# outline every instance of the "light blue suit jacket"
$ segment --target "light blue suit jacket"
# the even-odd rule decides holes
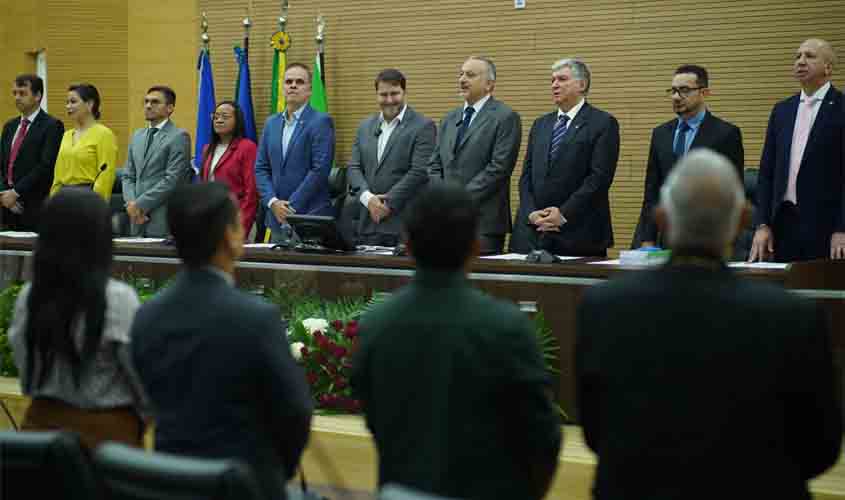
[[[285,122],[282,112],[272,115],[266,121],[260,142],[255,165],[256,173],[256,180],[262,206],[266,207],[273,197],[290,202],[297,214],[308,215],[334,215],[330,201],[328,179],[333,161],[335,144],[335,133],[333,121],[330,116],[306,105],[289,143],[287,153],[283,152],[282,139]],[[270,210],[266,210],[266,223],[268,228],[280,229],[280,225]]]

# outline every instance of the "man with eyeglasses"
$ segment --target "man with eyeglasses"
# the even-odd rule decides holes
[[[260,204],[268,209],[265,215],[265,225],[271,232],[272,242],[288,243],[292,236],[292,231],[286,219],[291,214],[317,215],[334,215],[330,200],[328,179],[334,157],[335,133],[333,121],[328,114],[315,110],[308,104],[312,91],[312,73],[306,65],[298,63],[289,64],[285,72],[283,85],[286,102],[286,110],[268,117],[261,137],[255,166],[256,178],[260,199]]]
[[[172,88],[165,86],[153,86],[147,92],[144,99],[144,114],[149,126],[135,131],[129,146],[126,163],[121,174],[123,193],[127,213],[129,217],[131,236],[163,238],[169,235],[166,203],[174,190],[189,179],[192,171],[190,165],[190,137],[184,129],[178,128],[170,118],[174,111],[176,96]]]
[[[793,67],[793,75],[802,87],[801,92],[776,104],[771,113],[761,159],[757,191],[757,208],[754,221],[756,228],[748,261],[773,259],[780,262],[828,258],[845,260],[845,141],[845,116],[842,93],[830,84],[837,56],[829,43],[819,39],[808,39],[796,51]]]
[[[660,189],[676,163],[693,148],[707,148],[720,153],[728,158],[736,168],[739,178],[743,179],[744,161],[744,151],[740,129],[733,124],[714,116],[706,107],[706,98],[710,95],[708,71],[699,65],[681,65],[675,72],[672,82],[672,87],[666,90],[666,94],[672,101],[673,110],[677,117],[653,129],[647,166],[643,202],[639,220],[632,243],[632,248],[656,246],[666,246],[665,235],[661,234],[654,220],[653,212],[659,201]]]

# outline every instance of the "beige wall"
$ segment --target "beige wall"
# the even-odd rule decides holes
[[[3,56],[3,63],[0,67],[0,110],[0,118],[3,122],[17,113],[10,95],[13,81],[16,75],[26,72],[35,72],[35,60],[32,54],[38,49],[44,47],[44,38],[36,28],[36,13],[41,0],[32,0],[28,2],[23,2],[11,0],[0,0],[0,11],[3,15],[0,19],[0,52]]]

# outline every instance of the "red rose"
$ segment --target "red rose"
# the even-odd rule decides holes
[[[314,360],[320,365],[324,365],[327,361],[325,356],[321,353],[319,352],[314,355]]]
[[[347,349],[343,347],[335,345],[333,351],[334,356],[339,359],[344,357],[347,353]]]
[[[323,335],[320,331],[316,331],[313,335],[314,340],[319,344],[320,340],[324,338]]]
[[[314,385],[316,384],[318,380],[318,376],[316,374],[312,373],[308,373],[306,376],[309,385]]]
[[[331,324],[334,329],[338,331],[341,331],[343,328],[343,322],[339,320],[334,320]]]
[[[305,346],[303,346],[300,351],[302,358],[307,358],[310,353],[309,349]]]
[[[343,378],[337,377],[334,381],[335,388],[338,390],[342,390],[347,387],[347,383]]]
[[[355,339],[358,335],[358,324],[356,320],[350,320],[346,325],[344,332],[344,336],[349,339]]]

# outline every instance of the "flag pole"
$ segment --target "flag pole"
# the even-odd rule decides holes
[[[319,61],[321,81],[325,88],[324,54],[325,31],[326,21],[321,13],[316,17],[317,33],[315,40],[317,45]]]

